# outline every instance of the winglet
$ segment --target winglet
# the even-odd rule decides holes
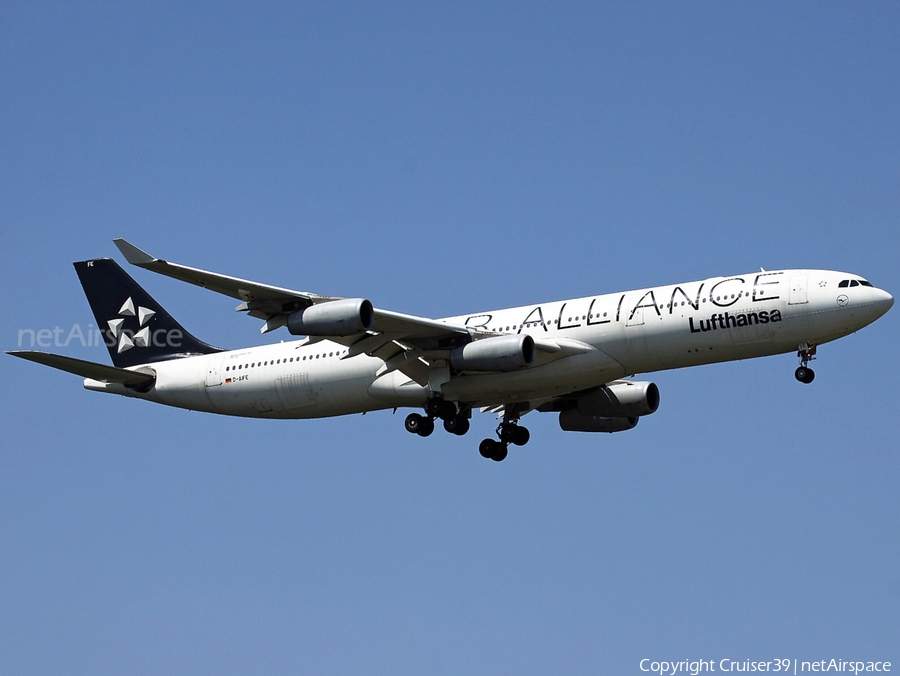
[[[137,266],[143,266],[159,260],[122,238],[115,238],[113,241],[126,260],[131,264]]]

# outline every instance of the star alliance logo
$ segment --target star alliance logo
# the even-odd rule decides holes
[[[147,347],[151,341],[150,328],[147,324],[156,313],[152,310],[139,305],[136,312],[133,300],[129,297],[119,311],[119,317],[107,321],[110,330],[117,342],[117,352],[120,354],[134,347]],[[139,324],[139,330],[135,333],[123,329],[127,317],[137,317]]]

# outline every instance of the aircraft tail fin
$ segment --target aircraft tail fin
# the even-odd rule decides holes
[[[73,263],[114,365],[119,369],[179,357],[218,352],[222,350],[199,340],[187,331],[129,275],[113,259],[103,258]]]

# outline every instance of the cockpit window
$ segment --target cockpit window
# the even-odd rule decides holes
[[[871,283],[863,279],[859,279],[857,280],[843,280],[839,282],[838,286],[841,288],[854,287],[862,285],[862,286],[873,287]]]

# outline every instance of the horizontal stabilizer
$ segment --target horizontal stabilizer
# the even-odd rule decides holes
[[[22,351],[8,351],[7,354],[48,366],[87,378],[109,383],[117,383],[134,388],[149,387],[155,380],[155,374],[135,371],[39,351],[20,350]]]

